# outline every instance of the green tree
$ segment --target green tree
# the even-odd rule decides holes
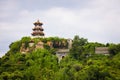
[[[31,39],[30,37],[23,37],[21,40],[22,43],[25,43],[25,48],[29,47],[29,43]]]
[[[111,55],[115,55],[119,53],[120,51],[120,44],[110,44],[109,47],[109,51]]]
[[[75,58],[76,59],[80,59],[80,57],[82,54],[82,53],[84,50],[83,46],[88,42],[87,39],[81,38],[80,39],[78,35],[76,35],[73,40],[72,49],[71,47],[70,53],[71,57]]]
[[[15,53],[19,52],[20,50],[21,45],[21,41],[17,41],[15,42],[10,44],[9,49],[10,47],[10,52]]]

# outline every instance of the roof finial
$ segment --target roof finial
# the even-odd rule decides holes
[[[39,19],[36,21],[39,22]]]

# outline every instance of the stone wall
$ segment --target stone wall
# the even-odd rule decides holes
[[[95,49],[95,53],[98,54],[103,54],[108,55],[109,54],[109,50],[108,47],[96,47]]]

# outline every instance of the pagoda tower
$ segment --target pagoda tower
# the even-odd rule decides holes
[[[42,27],[43,23],[41,23],[38,19],[37,22],[33,23],[35,26],[32,30],[34,31],[31,33],[32,36],[37,37],[42,37],[46,34],[43,33],[44,29]]]

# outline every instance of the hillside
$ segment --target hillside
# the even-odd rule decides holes
[[[67,39],[55,37],[43,38],[36,38],[24,37],[20,40],[14,42],[10,44],[10,50],[1,58],[0,59],[0,80],[120,80],[120,44],[116,44],[110,43],[104,44],[96,42],[88,42],[88,40],[84,38],[80,38],[79,36],[75,36],[72,42],[72,47],[69,47],[69,42],[67,42]],[[59,49],[70,49],[69,54],[68,52],[67,56],[63,57],[63,59],[59,61],[57,56],[56,55],[56,51]],[[95,51],[95,47],[108,47],[109,51],[109,55],[100,54],[96,54]]]

